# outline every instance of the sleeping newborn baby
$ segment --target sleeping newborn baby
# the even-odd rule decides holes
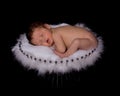
[[[54,50],[53,50],[55,54],[62,58],[67,57],[71,55],[75,52],[80,49],[83,50],[87,50],[92,48],[96,48],[98,44],[98,43],[97,39],[93,33],[86,29],[81,27],[74,26],[67,24],[63,25],[65,26],[54,27],[56,28],[51,27],[51,25],[44,23],[39,22],[35,22],[31,24],[29,28],[29,33],[27,35],[28,39],[30,43],[36,46],[47,46],[49,47],[54,46]]]

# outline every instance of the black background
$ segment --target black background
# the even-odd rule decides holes
[[[115,42],[117,31],[112,27],[116,24],[115,21],[117,22],[116,18],[116,14],[115,14],[117,10],[112,8],[110,4],[103,2],[102,3],[98,2],[94,3],[90,2],[71,2],[72,4],[67,3],[60,1],[62,2],[58,2],[52,3],[47,1],[47,3],[45,2],[20,3],[20,2],[13,4],[8,2],[2,9],[1,19],[1,23],[3,31],[1,33],[1,53],[3,54],[1,58],[0,68],[1,80],[2,85],[7,88],[11,86],[17,88],[21,86],[25,88],[49,88],[80,88],[84,86],[85,88],[95,87],[95,88],[100,86],[104,88],[105,87],[107,87],[111,85],[115,85],[116,77],[116,62],[117,57],[114,53],[115,47]],[[86,25],[99,35],[103,37],[104,45],[104,53],[102,54],[102,58],[97,61],[94,65],[89,67],[85,70],[81,70],[80,72],[73,72],[66,74],[63,75],[59,74],[58,75],[54,74],[46,74],[42,76],[38,76],[36,71],[32,70],[28,70],[19,64],[14,58],[11,52],[11,48],[15,45],[16,41],[20,34],[25,33],[30,23],[34,22],[35,21],[39,21],[46,22],[52,24],[63,23],[63,22],[71,24],[82,23],[86,24]]]

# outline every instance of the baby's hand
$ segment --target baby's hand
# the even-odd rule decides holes
[[[65,53],[61,53],[55,50],[54,49],[54,53],[57,55],[61,58],[62,58],[66,57]]]

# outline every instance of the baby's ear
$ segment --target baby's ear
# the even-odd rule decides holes
[[[48,24],[44,24],[44,26],[48,29],[50,29],[52,27]]]

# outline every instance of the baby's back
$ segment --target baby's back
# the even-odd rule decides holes
[[[75,26],[67,25],[65,26],[57,27],[56,30],[59,34],[60,32],[60,34],[62,37],[66,45],[69,47],[74,39],[79,38],[87,38],[95,42],[97,42],[96,38],[93,33],[88,30],[84,28]]]

